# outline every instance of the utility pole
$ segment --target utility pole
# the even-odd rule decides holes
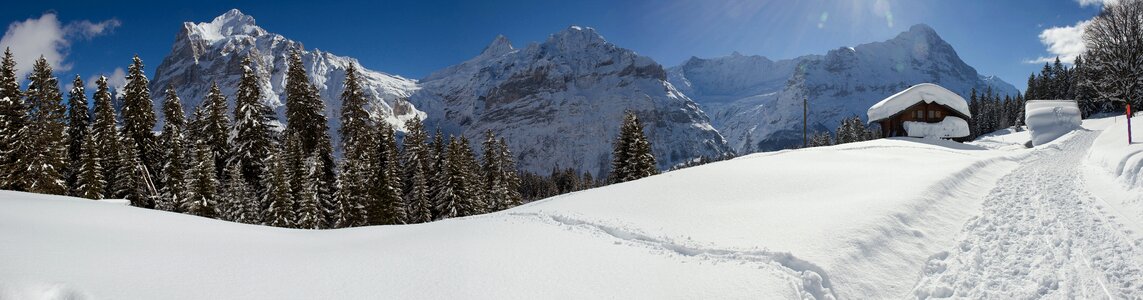
[[[808,122],[807,117],[808,119],[808,108],[807,103],[809,98],[805,96],[803,98],[803,148],[808,147],[807,132]]]

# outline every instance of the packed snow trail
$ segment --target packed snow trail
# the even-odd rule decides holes
[[[981,215],[966,223],[956,247],[933,255],[927,263],[913,292],[918,299],[953,297],[1007,299],[1049,298],[1114,299],[1143,299],[1143,252],[1128,230],[1103,211],[1102,202],[1087,192],[1079,168],[1098,133],[1093,131],[1077,131],[1067,140],[1059,141],[1037,150],[1012,173],[1003,177],[985,198]]]

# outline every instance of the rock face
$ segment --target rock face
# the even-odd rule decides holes
[[[936,83],[967,98],[972,88],[982,92],[991,86],[994,93],[1016,95],[1019,90],[995,77],[983,77],[960,59],[951,45],[941,39],[933,29],[923,24],[914,26],[891,40],[835,49],[824,55],[809,55],[787,60],[773,61],[761,56],[744,56],[736,53],[726,57],[707,59],[693,58],[668,70],[670,80],[679,90],[695,99],[709,115],[714,125],[739,153],[781,149],[801,145],[802,129],[803,98],[809,99],[809,131],[833,131],[843,117],[862,116],[871,105],[912,85],[925,82]]]
[[[486,130],[493,130],[507,139],[523,170],[546,173],[555,168],[572,168],[599,176],[609,171],[611,148],[625,111],[634,111],[643,122],[661,169],[701,157],[717,157],[732,153],[724,139],[710,124],[707,117],[692,100],[668,83],[665,70],[653,60],[609,43],[593,29],[574,26],[549,36],[545,42],[515,50],[506,37],[499,36],[477,56],[460,64],[436,72],[420,81],[421,88],[409,100],[428,114],[429,127],[438,126],[447,133],[463,135],[478,142]]]
[[[185,22],[171,50],[157,69],[150,87],[158,106],[162,100],[162,92],[168,84],[173,85],[184,103],[188,115],[205,99],[212,81],[216,81],[227,98],[233,110],[234,94],[242,74],[241,61],[248,56],[253,59],[256,72],[260,73],[262,80],[261,85],[266,103],[278,113],[280,122],[284,122],[285,82],[288,55],[292,49],[302,49],[302,59],[311,80],[315,84],[326,104],[326,114],[330,121],[331,134],[335,135],[339,127],[340,105],[340,94],[343,88],[344,72],[348,64],[357,64],[367,94],[372,95],[371,112],[377,117],[402,128],[404,120],[417,116],[423,117],[423,113],[407,102],[407,98],[418,88],[415,81],[397,76],[369,70],[359,65],[356,59],[338,56],[315,49],[304,50],[302,43],[287,39],[281,35],[268,32],[255,24],[255,19],[235,9],[217,17],[211,22],[199,23]]]

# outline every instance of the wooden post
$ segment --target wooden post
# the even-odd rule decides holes
[[[1129,145],[1133,143],[1132,138],[1131,121],[1132,115],[1131,106],[1128,101],[1126,105],[1126,112],[1128,139]]]
[[[808,115],[808,106],[807,108],[808,97],[803,96],[803,148],[808,147],[807,132],[808,120],[807,121]]]

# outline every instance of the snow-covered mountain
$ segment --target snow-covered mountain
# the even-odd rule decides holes
[[[698,105],[668,82],[664,68],[651,59],[608,42],[592,28],[573,26],[551,35],[544,43],[533,43],[522,49],[515,49],[506,37],[499,36],[477,56],[460,64],[438,71],[420,81],[421,88],[409,100],[427,113],[430,128],[438,126],[448,133],[461,134],[477,141],[487,129],[507,138],[523,170],[548,173],[553,167],[572,168],[600,175],[609,169],[611,148],[625,110],[632,110],[642,119],[660,166],[664,168],[702,156],[717,157],[731,152],[724,139],[712,126]]]
[[[156,71],[150,87],[158,106],[162,100],[162,92],[168,84],[172,84],[183,101],[188,114],[204,100],[213,80],[217,82],[233,108],[234,94],[242,74],[241,61],[248,56],[253,58],[256,71],[261,73],[263,93],[266,103],[278,112],[280,121],[284,122],[285,82],[288,55],[292,49],[303,49],[302,59],[310,77],[326,103],[326,113],[334,135],[339,127],[340,99],[347,64],[357,64],[366,92],[373,95],[373,113],[402,129],[404,120],[423,114],[405,100],[418,88],[415,81],[398,76],[370,70],[362,66],[353,58],[339,56],[316,49],[305,50],[302,43],[288,39],[282,35],[271,33],[256,25],[253,17],[233,9],[209,22],[201,23],[185,22],[170,51]]]
[[[810,131],[833,131],[841,119],[857,115],[865,119],[864,113],[873,103],[915,84],[926,82],[936,83],[967,98],[973,87],[983,92],[990,85],[995,93],[1015,95],[1018,89],[994,76],[985,77],[961,60],[954,49],[929,26],[920,23],[890,40],[831,50],[826,55],[809,55],[775,62],[763,56],[746,56],[736,53],[726,57],[704,59],[692,57],[681,65],[669,69],[670,82],[701,105],[709,115],[714,125],[739,153],[786,148],[801,143],[803,98],[808,98]]]

